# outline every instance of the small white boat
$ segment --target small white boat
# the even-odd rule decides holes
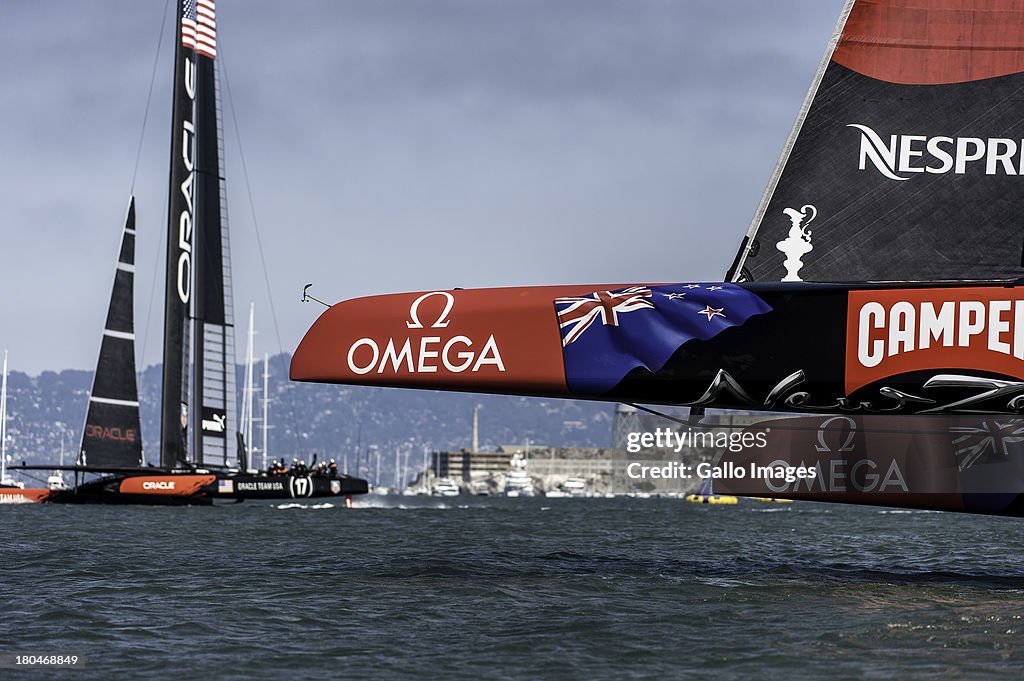
[[[461,491],[458,485],[450,478],[439,478],[434,484],[432,490],[432,496],[450,497],[459,496]]]
[[[535,495],[535,489],[533,480],[527,472],[526,468],[527,464],[526,458],[517,452],[512,458],[510,462],[510,469],[505,481],[505,496],[510,497],[531,497]]]
[[[568,496],[573,497],[582,497],[586,496],[586,490],[587,484],[585,479],[581,478],[569,478],[561,486]]]

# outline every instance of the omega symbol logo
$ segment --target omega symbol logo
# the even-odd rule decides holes
[[[410,308],[410,320],[406,322],[407,328],[414,329],[420,329],[424,328],[418,314],[418,310],[421,303],[432,296],[442,296],[447,300],[443,310],[436,320],[429,328],[447,328],[450,322],[449,317],[451,311],[454,304],[454,297],[450,293],[443,291],[436,291],[423,294],[414,301]]]
[[[819,452],[848,452],[854,450],[854,441],[857,429],[857,423],[851,418],[847,416],[834,416],[822,422],[819,427],[817,437],[819,444],[814,447]],[[829,430],[828,426],[835,422],[841,422],[846,424],[849,429],[838,450],[834,450],[830,448],[826,441],[826,434]],[[842,430],[837,433],[842,440]]]

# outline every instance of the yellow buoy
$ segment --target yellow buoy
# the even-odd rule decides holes
[[[738,497],[727,495],[708,495],[692,494],[685,497],[685,500],[690,503],[707,504],[732,505],[738,504]]]

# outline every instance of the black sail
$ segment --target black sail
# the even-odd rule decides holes
[[[79,453],[79,464],[95,466],[133,467],[142,465],[142,446],[134,344],[133,291],[134,285],[135,219],[134,196],[129,203],[111,295]]]
[[[994,0],[962,8],[950,3],[897,0],[859,0],[848,3],[774,174],[728,276],[731,280],[798,281],[1014,279],[1021,276],[1024,238],[1024,117],[1024,4],[1017,0]]]
[[[197,81],[195,50],[195,0],[182,0],[177,22],[172,123],[168,223],[166,261],[161,436],[160,462],[163,467],[178,467],[188,462],[187,438],[189,422],[188,378],[189,354],[187,346],[193,283],[194,206],[195,184],[195,106]]]
[[[195,415],[193,430],[193,460],[199,464],[229,465],[235,457],[229,455],[235,439],[229,435],[236,430],[233,318],[230,281],[228,233],[224,209],[225,203],[222,149],[217,101],[218,88],[216,64],[216,19],[213,0],[199,0],[196,4],[196,39],[195,52],[197,75],[196,126],[195,260],[194,319],[192,348],[194,357],[193,400]]]

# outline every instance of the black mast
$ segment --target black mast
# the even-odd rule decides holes
[[[192,291],[195,177],[195,110],[196,88],[195,37],[195,0],[182,0],[177,22],[171,150],[166,272],[160,462],[162,467],[175,467],[187,463],[187,435],[189,422],[187,369],[188,353],[185,347]]]

